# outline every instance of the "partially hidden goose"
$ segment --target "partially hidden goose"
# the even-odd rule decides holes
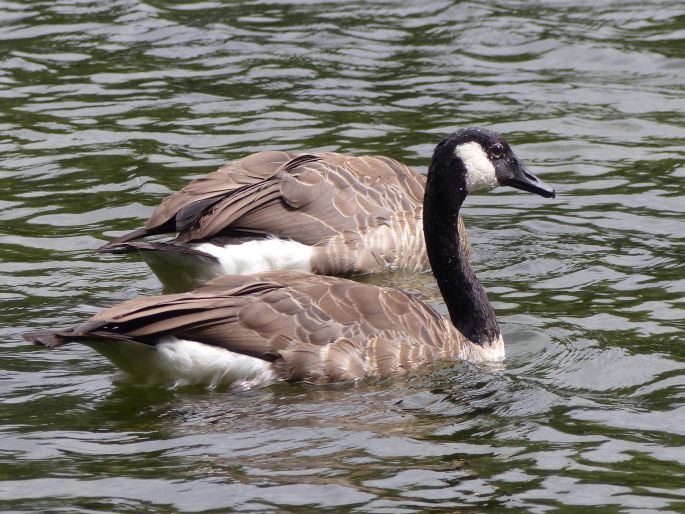
[[[398,290],[361,283],[342,278],[285,270],[219,277],[191,292],[133,299],[106,309],[74,329],[28,333],[25,339],[54,348],[75,340],[92,347],[140,381],[177,384],[203,383],[213,386],[223,383],[242,388],[275,381],[336,382],[402,374],[438,360],[462,359],[475,362],[504,359],[504,343],[494,312],[459,243],[459,211],[468,193],[500,186],[508,186],[554,198],[554,190],[527,171],[499,133],[472,127],[454,132],[437,145],[429,168],[423,211],[423,223],[429,262],[450,315],[447,319],[413,295]]]
[[[426,180],[424,175],[388,157],[374,156],[357,157],[333,153],[298,154],[281,151],[267,151],[250,155],[191,182],[181,190],[163,200],[143,227],[113,240],[100,248],[100,252],[122,253],[139,252],[168,291],[187,291],[221,274],[249,274],[278,269],[292,269],[320,274],[345,276],[394,270],[427,271],[429,267],[423,235],[422,207]],[[177,233],[174,239],[164,243],[134,240],[161,233]],[[459,232],[466,254],[470,252],[466,231],[460,220]]]

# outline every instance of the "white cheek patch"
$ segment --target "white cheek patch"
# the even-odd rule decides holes
[[[464,164],[466,172],[466,184],[467,192],[471,192],[484,189],[489,190],[499,186],[500,185],[497,179],[495,168],[480,144],[476,142],[468,142],[460,145],[456,147],[455,152],[456,156],[460,158]]]

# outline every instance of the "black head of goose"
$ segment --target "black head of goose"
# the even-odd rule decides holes
[[[436,147],[428,175],[423,220],[429,261],[449,311],[449,320],[412,295],[396,290],[333,277],[323,277],[288,269],[244,276],[232,275],[219,277],[189,293],[137,298],[104,310],[74,329],[26,334],[27,340],[54,348],[70,341],[83,342],[103,354],[124,371],[142,381],[155,382],[251,385],[279,381],[335,382],[401,374],[437,360],[462,359],[472,361],[498,360],[504,357],[503,339],[493,310],[459,243],[458,214],[465,197],[473,191],[505,185],[553,198],[554,190],[527,171],[500,134],[482,129],[463,129],[447,137]]]
[[[292,269],[326,275],[345,276],[395,270],[424,271],[429,269],[422,228],[422,209],[426,176],[388,157],[372,156],[359,157],[333,153],[298,154],[280,151],[267,151],[250,155],[189,183],[181,190],[164,199],[154,211],[144,227],[117,238],[100,248],[100,252],[118,253],[139,252],[168,291],[186,291],[222,274],[248,274],[277,269]],[[176,238],[167,242],[134,241],[144,237],[163,233],[176,233]],[[468,255],[469,249],[465,227],[459,222],[460,242]]]

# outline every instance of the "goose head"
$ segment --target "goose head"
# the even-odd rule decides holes
[[[502,340],[494,311],[487,298],[486,293],[459,247],[457,221],[460,208],[467,195],[475,191],[492,189],[502,186],[508,186],[550,198],[555,196],[555,190],[527,170],[501,135],[489,130],[478,128],[467,128],[459,130],[448,136],[436,146],[428,174],[424,202],[424,231],[428,257],[435,277],[455,328],[470,341],[482,347],[498,347]]]
[[[555,195],[554,189],[532,174],[518,158],[501,134],[490,130],[479,128],[465,128],[450,134],[436,147],[432,166],[438,173],[441,171],[456,175],[454,179],[462,193],[470,193],[480,190],[490,190],[500,186],[508,186],[552,199]]]

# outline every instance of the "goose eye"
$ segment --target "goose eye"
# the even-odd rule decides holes
[[[498,143],[495,143],[491,148],[491,153],[493,157],[498,158],[502,157],[504,153],[504,149],[502,144]]]

